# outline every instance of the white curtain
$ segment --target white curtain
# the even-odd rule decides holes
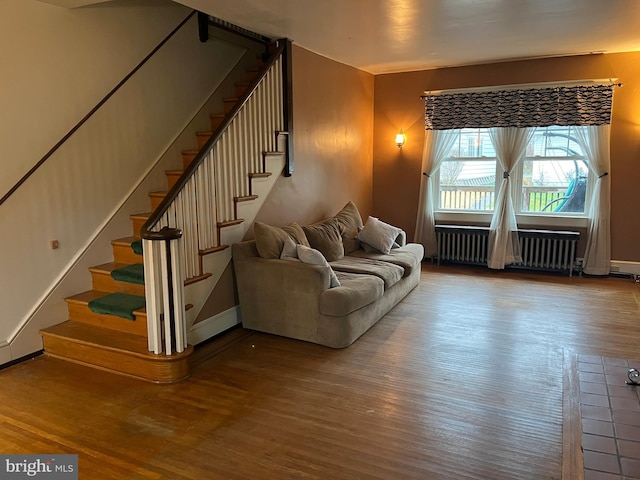
[[[597,275],[608,275],[610,271],[610,262],[611,258],[610,247],[610,153],[609,145],[610,139],[610,125],[577,127],[575,130],[576,137],[585,154],[588,166],[595,179],[591,192],[589,204],[586,212],[589,218],[589,223],[587,235],[587,243],[584,256],[583,271],[588,274]]]
[[[526,148],[536,128],[521,128],[509,127],[507,128],[490,128],[489,134],[496,153],[498,163],[504,173],[502,180],[499,187],[494,206],[494,212],[490,226],[488,249],[488,267],[494,269],[504,269],[505,265],[521,261],[516,218],[512,198],[512,181],[510,181],[510,175],[513,170],[524,157]]]
[[[437,253],[437,240],[435,230],[434,205],[435,201],[434,183],[432,177],[438,170],[450,151],[459,135],[459,130],[426,130],[422,161],[422,173],[419,197],[417,218],[414,241],[423,244],[425,251],[425,257],[429,257]]]

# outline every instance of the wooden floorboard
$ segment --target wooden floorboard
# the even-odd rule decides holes
[[[627,279],[572,277],[425,264],[420,285],[381,321],[349,348],[338,350],[259,333],[237,336],[210,355],[202,352],[189,380],[173,385],[160,386],[105,373],[53,358],[39,357],[0,371],[0,453],[79,453],[80,478],[175,479],[536,479],[560,479],[570,464],[563,464],[563,446],[569,439],[563,436],[563,408],[567,359],[578,353],[637,359],[640,313],[640,286]]]

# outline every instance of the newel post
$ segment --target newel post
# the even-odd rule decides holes
[[[174,352],[181,353],[187,348],[187,338],[184,299],[184,249],[181,229],[165,227],[156,232],[144,232],[143,238],[146,308],[147,314],[148,346],[149,350],[157,354],[164,353],[169,356]]]

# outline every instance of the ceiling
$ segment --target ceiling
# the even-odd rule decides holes
[[[306,49],[374,74],[416,70],[518,59],[580,54],[640,51],[640,1],[636,0],[269,0],[178,0],[179,2],[240,26],[273,38],[287,37]]]

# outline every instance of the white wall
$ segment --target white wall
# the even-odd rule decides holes
[[[0,161],[2,165],[0,180],[0,194],[4,195],[8,189],[66,133],[188,14],[190,10],[169,1],[150,0],[144,7],[138,2],[115,1],[100,5],[70,10],[31,0],[4,0],[0,5],[0,60],[3,72],[0,76]]]
[[[0,240],[0,303],[3,307],[0,323],[0,351],[4,340],[13,341],[45,301],[54,306],[49,324],[65,320],[65,304],[56,287],[101,232],[107,228],[109,235],[122,236],[131,234],[126,212],[119,209],[129,198],[128,207],[148,210],[147,199],[135,189],[145,178],[160,189],[164,180],[161,173],[147,177],[151,166],[169,150],[179,151],[180,146],[172,143],[245,51],[222,42],[199,43],[195,16],[190,22],[24,185],[0,209],[0,224],[5,228]],[[116,1],[97,6],[68,10],[29,0],[4,0],[0,17],[0,61],[13,75],[0,75],[1,132],[0,157],[3,173],[0,184],[2,194],[82,117],[188,14],[190,10],[167,1]],[[110,261],[108,244],[93,251],[91,261]],[[40,341],[36,331],[30,332],[29,344],[35,345]],[[51,239],[59,240],[60,249],[51,250],[48,245]],[[11,356],[15,358],[28,353],[22,346]],[[88,281],[89,275],[85,272],[80,276]],[[117,213],[117,221],[108,222]]]

